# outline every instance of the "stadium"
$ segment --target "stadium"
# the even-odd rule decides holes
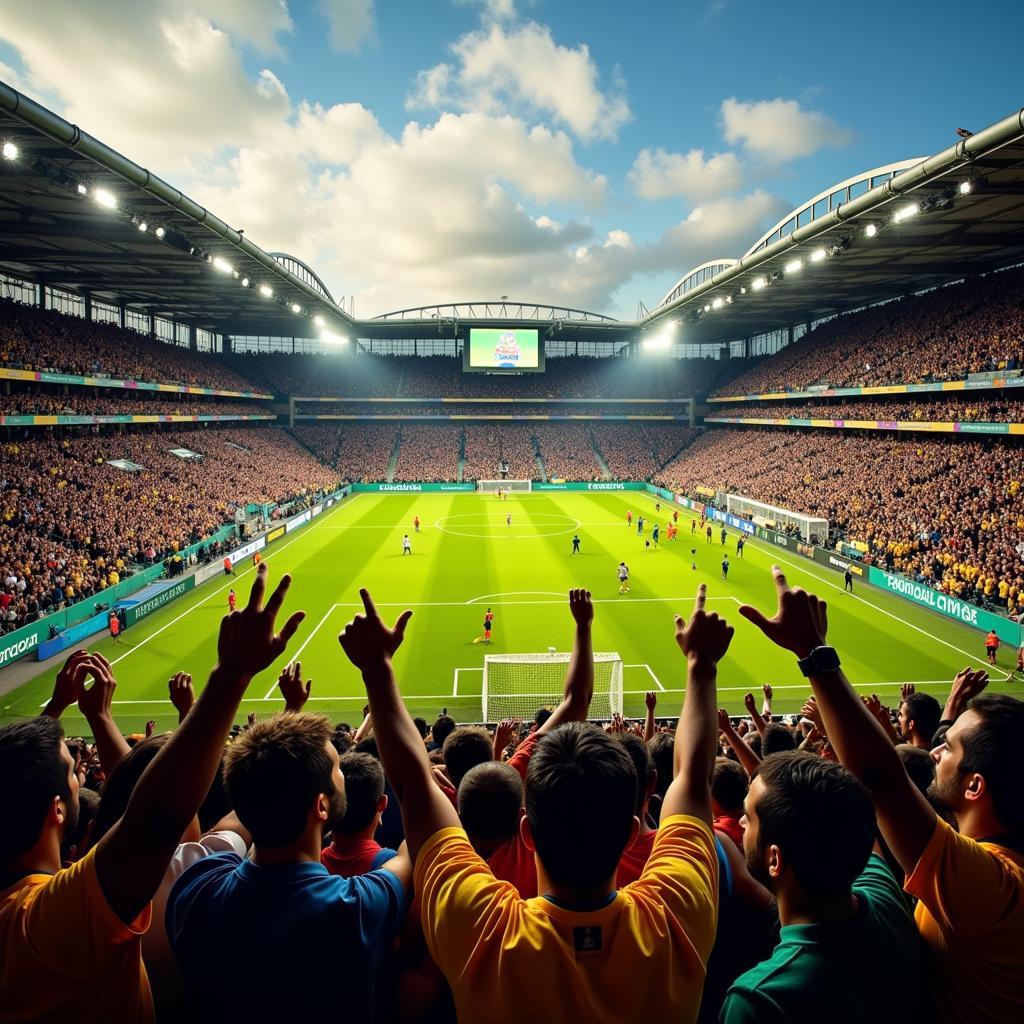
[[[370,981],[352,998],[356,1020],[502,1021],[522,1014],[521,990],[574,981],[540,1020],[810,1020],[757,973],[783,954],[789,923],[846,920],[841,901],[878,899],[889,910],[855,933],[868,977],[899,957],[911,989],[928,959],[944,980],[919,985],[945,1021],[1021,1019],[1022,817],[1011,743],[1024,718],[1024,424],[1024,108],[941,149],[853,173],[797,205],[744,250],[704,259],[633,320],[512,296],[437,302],[360,319],[300,254],[271,251],[132,159],[22,92],[0,81],[0,444],[2,448],[0,732],[58,718],[81,779],[110,831],[59,851],[68,872],[122,835],[174,833],[159,878],[188,821],[236,837],[187,856],[295,853],[271,819],[300,784],[268,780],[304,742],[340,753],[351,816],[363,777],[380,780],[359,840],[396,855],[387,880],[352,896],[376,922],[342,944]],[[51,1020],[75,1007],[89,1019],[153,1020],[198,1020],[231,1005],[203,972],[215,902],[165,876],[166,935],[183,975],[167,982],[144,940],[125,943],[138,976],[120,1004],[88,983],[46,1005],[4,967],[0,981],[16,1020]],[[604,951],[675,994],[662,1005],[618,1001],[592,974],[603,953],[595,893],[646,885],[675,856],[697,875],[682,912],[665,896],[664,950],[640,955],[605,921]],[[508,897],[547,897],[564,916],[504,965],[462,946],[480,923],[445,870],[436,829],[461,827]],[[228,957],[226,983],[256,1017],[316,1006],[266,979],[268,952]],[[378,876],[382,868],[341,869],[358,826],[343,831],[322,787],[301,836],[332,874]],[[4,878],[37,877],[68,821],[51,809],[40,838],[3,844]],[[586,817],[620,809],[615,770],[628,772],[640,835],[607,840]],[[990,733],[938,799],[947,730],[988,729]],[[750,823],[754,788],[789,789],[790,808],[757,809],[761,841],[784,851],[761,873]],[[619,843],[610,867],[567,869],[556,847],[576,832],[595,848]],[[0,937],[15,971],[43,977],[57,967],[14,947],[11,903],[0,903]],[[34,794],[43,769],[0,740],[4,778]],[[112,905],[124,931],[158,890],[136,879]],[[414,866],[426,922],[394,951]],[[562,755],[580,771],[574,797],[533,776]],[[512,1014],[480,1011],[490,973],[505,971]],[[858,994],[844,1020],[896,1020]],[[290,575],[277,625],[260,601]],[[174,801],[165,775],[197,764]],[[810,990],[847,982],[809,966]],[[806,852],[812,818],[828,832],[813,855]],[[319,921],[297,943],[326,941]],[[551,837],[553,807],[571,826]],[[899,899],[904,874],[917,922]],[[267,914],[293,913],[271,893]],[[511,790],[512,825],[497,820]],[[463,938],[435,923],[450,913]],[[970,945],[970,970],[950,965]]]

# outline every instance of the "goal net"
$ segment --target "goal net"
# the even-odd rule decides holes
[[[482,492],[491,493],[495,493],[499,490],[510,492],[528,492],[532,490],[532,481],[528,479],[503,479],[499,480],[477,480],[477,490]]]
[[[482,708],[484,722],[495,722],[507,717],[516,717],[529,721],[541,707],[555,707],[562,699],[566,674],[570,657],[569,653],[485,655],[483,671]],[[603,719],[622,713],[623,683],[623,663],[619,653],[594,653],[595,684],[589,717]]]

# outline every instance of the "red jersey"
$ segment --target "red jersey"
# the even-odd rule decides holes
[[[115,615],[110,615],[108,622],[110,635],[115,636],[119,635],[120,629],[120,623],[118,617]]]
[[[383,847],[374,840],[336,835],[331,845],[321,851],[321,862],[331,874],[343,877],[352,877],[365,874],[377,868],[396,855],[395,851]]]
[[[526,845],[522,838],[521,833],[517,831],[516,835],[497,848],[486,861],[491,871],[497,879],[511,883],[516,887],[522,899],[530,899],[538,896],[538,884],[536,864],[534,854]]]
[[[616,883],[619,888],[638,880],[643,872],[650,855],[658,831],[653,829],[639,835],[633,845],[625,850],[621,856],[616,878]]]
[[[713,823],[713,830],[725,833],[736,845],[742,852],[743,846],[743,829],[740,823],[740,819],[729,815],[722,815],[714,818]]]

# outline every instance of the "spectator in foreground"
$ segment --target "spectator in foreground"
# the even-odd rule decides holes
[[[285,575],[264,609],[267,569],[261,565],[246,608],[222,619],[218,644],[218,662],[194,708],[141,775],[122,817],[82,859],[62,870],[59,844],[64,833],[72,831],[78,812],[78,781],[58,721],[67,706],[91,692],[86,684],[106,671],[86,650],[75,651],[60,671],[52,700],[40,718],[0,726],[0,774],[9,788],[7,813],[0,839],[0,982],[3,1018],[8,1021],[91,1021],[146,1022],[153,1020],[153,1000],[139,950],[141,937],[151,924],[150,903],[186,830],[211,786],[230,727],[250,680],[282,653],[304,614],[292,614],[278,635],[274,624],[291,580]]]
[[[523,902],[512,885],[498,881],[469,843],[452,805],[433,782],[427,756],[396,685],[391,659],[402,643],[411,612],[403,612],[392,629],[384,626],[367,591],[361,591],[366,614],[356,616],[339,637],[347,656],[363,673],[383,762],[402,806],[410,850],[416,861],[416,888],[422,900],[424,932],[430,952],[450,983],[459,1021],[592,1020],[694,1021],[698,1010],[706,961],[715,937],[717,867],[711,827],[710,780],[716,744],[715,668],[731,641],[732,628],[704,607],[706,588],[701,586],[690,623],[676,618],[676,638],[689,663],[687,696],[677,728],[676,775],[665,796],[657,838],[641,880],[617,892],[614,875],[623,851],[636,835],[636,773],[622,745],[599,729],[579,722],[559,726],[539,741],[527,772],[525,837],[535,850],[543,899]],[[569,601],[577,629],[570,667],[586,665],[583,705],[588,706],[593,690],[592,605],[588,591],[572,590]]]
[[[897,750],[846,679],[831,648],[826,647],[827,605],[814,595],[789,587],[781,568],[773,566],[779,605],[772,619],[748,605],[739,610],[773,642],[796,655],[808,675],[824,724],[838,758],[870,791],[883,838],[907,875],[903,888],[918,899],[914,920],[928,950],[936,998],[935,1014],[943,1021],[1020,1022],[1024,1011],[1024,809],[1017,746],[1024,728],[1024,702],[1005,694],[977,695],[988,679],[985,673],[960,673],[949,703],[955,719],[934,753],[937,775],[929,794],[955,814],[959,832],[943,821],[907,774]]]
[[[775,895],[782,927],[778,944],[770,957],[738,978],[727,992],[721,1015],[722,1024],[772,1021],[810,1024],[820,1019],[822,1004],[835,993],[842,993],[842,1005],[832,1009],[831,1019],[849,1022],[907,1021],[908,1009],[917,1012],[922,998],[921,955],[915,927],[899,886],[883,859],[872,853],[876,828],[869,793],[846,769],[806,752],[772,754],[763,760],[753,778],[745,803],[744,850],[750,872]]]
[[[323,832],[345,821],[345,784],[331,737],[334,730],[326,718],[303,712],[286,712],[251,726],[231,745],[224,762],[224,780],[234,810],[254,841],[251,861],[230,853],[208,857],[186,870],[172,890],[167,911],[168,931],[193,1003],[211,1020],[240,1015],[254,1020],[311,1018],[322,1009],[323,993],[318,985],[267,984],[267,978],[335,978],[344,989],[347,1011],[353,1020],[373,1020],[375,973],[405,917],[411,865],[407,855],[393,857],[376,870],[350,879],[331,875],[320,861]]]

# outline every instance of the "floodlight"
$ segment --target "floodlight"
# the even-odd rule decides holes
[[[295,314],[301,314],[302,310],[301,306],[296,303],[292,303],[290,307],[292,312]]]
[[[161,226],[156,228],[155,234],[158,239],[163,239],[166,233],[165,229]]]
[[[78,194],[82,195],[86,195],[88,191],[87,186],[83,183],[78,183],[77,188]]]
[[[319,315],[313,316],[313,322],[317,327],[322,328],[325,326],[325,321],[323,317]]]
[[[726,296],[725,301],[727,304],[731,304],[733,300],[733,295],[730,295]]]
[[[145,233],[148,229],[148,224],[145,220],[141,220],[137,226],[139,231]]]
[[[12,161],[16,160],[19,155],[19,147],[13,142],[8,141],[3,143],[2,150],[3,158]]]
[[[747,290],[745,286],[741,286],[740,291],[741,294],[746,294]]]
[[[762,276],[756,278],[752,281],[751,286],[754,291],[758,291],[763,289],[767,283],[766,279]]]
[[[113,194],[103,188],[94,190],[94,198],[97,203],[105,208],[112,209],[116,208],[116,200]]]
[[[802,260],[798,259],[794,259],[785,264],[784,269],[786,275],[791,275],[801,272],[803,265]]]
[[[817,263],[823,261],[826,257],[827,254],[825,248],[819,247],[812,251],[809,258],[812,263]]]
[[[895,223],[900,223],[916,215],[921,210],[917,203],[909,203],[895,213],[893,219]]]
[[[219,256],[218,256],[213,259],[213,264],[214,268],[223,273],[227,274],[231,274],[234,272],[234,268],[225,260]]]
[[[344,344],[348,343],[349,339],[347,336],[337,334],[325,328],[321,332],[321,338],[325,343],[334,344]]]
[[[259,285],[259,292],[263,297],[267,298],[271,298],[273,295],[273,289],[266,285]]]
[[[644,349],[650,351],[665,351],[669,349],[672,341],[666,333],[660,333],[644,340],[643,345]]]
[[[247,288],[250,284],[248,277],[243,277],[241,280],[242,287]]]
[[[871,223],[866,226],[864,232],[865,236],[869,238],[873,238],[877,235],[878,229],[877,225]]]
[[[973,186],[971,181],[967,180],[960,183],[959,190],[960,195],[965,196],[970,194],[973,190]]]
[[[718,297],[713,300],[712,305],[712,309],[720,309],[724,304],[724,298]]]

